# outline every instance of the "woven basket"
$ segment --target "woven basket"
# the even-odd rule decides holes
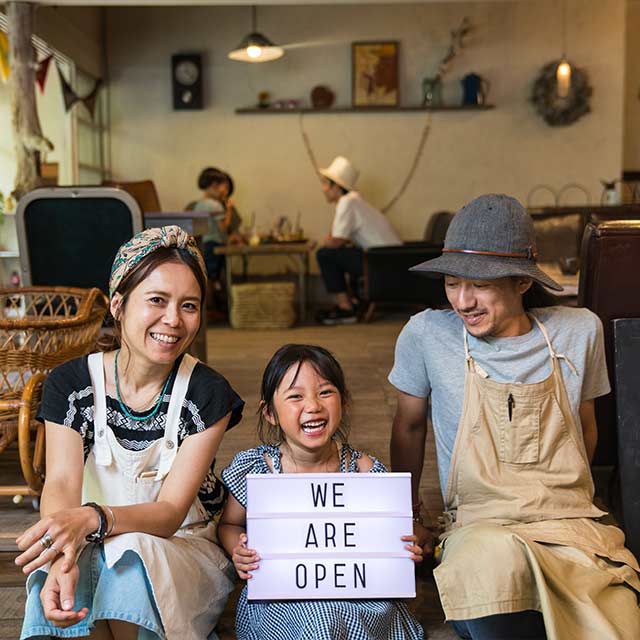
[[[108,305],[107,297],[98,289],[89,289],[54,287],[25,287],[17,289],[0,289],[0,454],[14,441],[18,440],[22,467],[28,486],[19,491],[20,487],[11,487],[12,493],[37,494],[40,487],[44,450],[44,429],[33,419],[40,400],[42,384],[50,370],[61,363],[89,352],[95,345]],[[32,460],[28,433],[33,430],[38,431]],[[41,472],[33,474],[34,466]],[[0,486],[0,496],[5,493]]]
[[[295,284],[291,282],[273,282],[269,283],[248,283],[232,285],[231,290],[232,302],[230,320],[232,327],[240,329],[279,329],[291,327],[294,323],[296,318],[294,305],[295,289]]]

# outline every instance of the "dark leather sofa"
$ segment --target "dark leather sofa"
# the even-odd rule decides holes
[[[453,214],[445,210],[433,214],[430,218],[422,241],[409,241],[400,245],[376,247],[364,251],[364,280],[365,298],[369,304],[364,319],[367,322],[371,320],[378,304],[407,305],[436,308],[447,304],[442,282],[442,278],[428,276],[409,271],[410,267],[439,256],[442,250],[445,234]]]

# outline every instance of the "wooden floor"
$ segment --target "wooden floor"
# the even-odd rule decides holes
[[[207,331],[209,364],[223,374],[247,403],[243,421],[225,436],[218,455],[219,470],[223,468],[237,451],[254,446],[257,442],[255,430],[260,378],[267,361],[278,347],[287,342],[319,344],[333,351],[345,369],[348,385],[353,396],[351,444],[380,458],[385,464],[389,464],[389,445],[391,421],[395,405],[395,392],[386,379],[392,364],[395,339],[407,317],[402,315],[380,319],[371,324],[334,327],[305,326],[281,331],[242,331],[225,328],[211,328]],[[0,498],[0,640],[18,639],[24,601],[24,580],[13,564],[15,535],[37,519],[29,500],[16,507],[9,498]],[[445,624],[430,571],[426,567],[417,580],[418,597],[409,604],[431,639],[443,640],[457,637]],[[429,511],[435,514],[442,508],[432,441],[430,442],[421,484],[421,495]],[[14,453],[5,452],[0,458],[0,483],[16,482],[18,472]],[[220,640],[233,640],[234,603],[239,591],[238,587],[229,603],[219,627]]]

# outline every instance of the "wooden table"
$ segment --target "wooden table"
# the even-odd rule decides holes
[[[188,211],[190,212],[144,212],[144,228],[157,228],[170,225],[176,225],[194,237],[202,252],[202,237],[207,233],[209,214],[205,212]],[[206,295],[202,309],[200,328],[190,349],[193,355],[203,362],[207,363],[206,320]]]
[[[244,278],[246,278],[249,258],[256,256],[284,256],[292,259],[296,266],[298,278],[298,290],[299,320],[303,322],[306,318],[307,279],[309,271],[309,256],[316,243],[309,241],[296,242],[265,243],[253,246],[249,245],[229,245],[216,247],[214,252],[219,255],[224,255],[226,262],[226,278],[229,301],[229,308],[233,303],[231,292],[232,278],[232,262],[234,257],[242,258]]]

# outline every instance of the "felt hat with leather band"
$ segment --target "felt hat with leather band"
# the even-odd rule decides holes
[[[562,287],[539,268],[536,263],[535,231],[531,217],[516,199],[502,194],[487,194],[479,197],[464,206],[453,218],[447,231],[442,255],[412,267],[410,271],[441,275],[446,275],[473,280],[489,280],[512,276],[527,277],[553,290],[562,291]]]

